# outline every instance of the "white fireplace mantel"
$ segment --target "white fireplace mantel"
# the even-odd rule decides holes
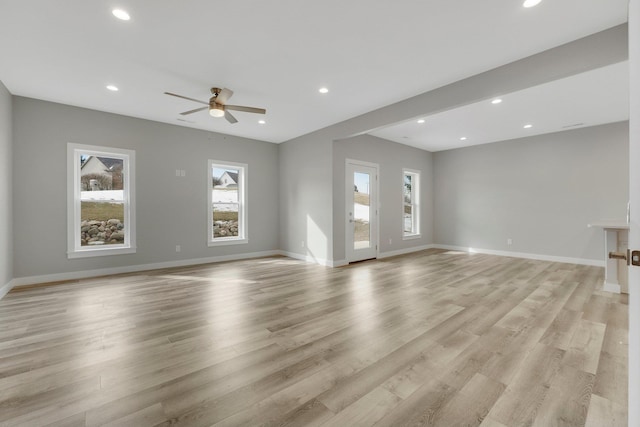
[[[613,259],[609,257],[609,253],[614,252],[619,252],[626,253],[628,242],[628,236],[629,224],[624,220],[599,220],[588,224],[588,227],[595,227],[604,229],[604,237],[605,243],[604,248],[605,270],[605,277],[603,290],[618,293],[623,292],[628,294],[628,289],[626,261],[617,259]]]

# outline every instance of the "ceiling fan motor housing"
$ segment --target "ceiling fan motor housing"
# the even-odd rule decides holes
[[[173,93],[169,92],[165,92],[165,94],[185,99],[207,105],[209,107],[202,107],[181,113],[181,115],[186,115],[198,112],[207,109],[212,117],[224,117],[231,124],[237,123],[237,120],[228,110],[240,111],[261,114],[265,114],[266,110],[261,108],[233,105],[226,105],[229,98],[233,95],[233,91],[227,88],[223,89],[216,87],[212,87],[210,90],[213,96],[210,98],[208,103],[200,100]]]

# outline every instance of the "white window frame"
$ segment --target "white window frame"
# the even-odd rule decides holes
[[[402,223],[401,221],[403,240],[416,239],[421,237],[420,230],[420,180],[421,172],[418,170],[404,168],[402,176]],[[412,218],[412,232],[406,232],[404,228],[404,210],[405,206],[411,206]],[[404,199],[404,188],[405,176],[409,175],[412,177],[411,192],[411,199],[412,203],[407,204]]]
[[[209,159],[208,164],[208,194],[207,213],[208,235],[208,247],[226,245],[244,244],[248,243],[248,223],[247,219],[248,205],[247,189],[248,175],[248,164]],[[213,203],[212,196],[213,186],[212,171],[214,167],[226,169],[238,169],[238,236],[219,237],[214,239],[213,234]]]
[[[68,259],[136,253],[135,206],[135,151],[126,149],[68,143],[67,148],[67,235],[68,239],[67,252]],[[123,244],[112,244],[101,246],[81,246],[81,164],[80,155],[118,158],[123,160],[124,219],[124,227],[125,239]]]

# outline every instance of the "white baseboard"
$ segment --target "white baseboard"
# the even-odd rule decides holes
[[[2,299],[15,285],[15,280],[12,280],[2,286],[0,286],[0,299]]]
[[[425,250],[434,248],[437,246],[431,244],[421,246],[402,249],[391,251],[378,253],[378,258],[380,259],[412,253]]]
[[[434,245],[425,245],[421,246],[402,249],[394,251],[383,252],[377,253],[377,259],[381,259],[411,253],[425,250],[429,249],[434,248]],[[346,260],[336,260],[330,261],[325,265],[332,267],[339,267],[344,266],[350,263]],[[283,253],[283,255],[290,256],[288,253]],[[310,262],[314,262],[312,261],[306,260]],[[301,257],[297,259],[302,259]]]
[[[504,251],[456,246],[435,244],[432,247],[441,249],[457,251],[495,255],[502,256],[529,259],[555,262],[595,266],[602,267],[606,266],[604,260],[598,260],[578,258],[554,256],[517,252]]]
[[[322,258],[316,258],[310,255],[305,255],[292,252],[284,251],[280,250],[282,251],[278,251],[278,254],[291,258],[307,262],[329,267],[336,267],[346,265],[346,261],[335,261],[329,260]]]
[[[603,285],[603,291],[604,291],[621,294],[621,288],[620,284],[611,283],[605,281]]]
[[[143,271],[186,266],[221,262],[264,257],[268,256],[281,255],[281,251],[275,250],[267,251],[205,258],[191,259],[164,262],[158,263],[128,266],[89,270],[55,274],[15,278],[12,282],[14,287],[43,283],[71,280],[118,274],[138,272]]]
[[[340,260],[335,260],[319,259],[309,255],[305,255],[286,251],[280,251],[280,254],[287,257],[303,261],[317,264],[333,268],[345,266],[349,264],[346,259]],[[377,258],[380,259],[424,250],[433,248],[435,245],[423,245],[425,246],[413,247],[394,251],[378,253]]]
[[[0,287],[0,299],[15,287],[42,283],[81,279],[86,278],[168,268],[247,259],[278,255],[286,256],[292,258],[329,267],[340,267],[348,264],[347,260],[330,260],[316,258],[312,256],[279,250],[272,250],[259,252],[213,257],[172,261],[158,263],[117,267],[44,275],[15,278],[8,283]],[[501,251],[446,245],[431,244],[421,246],[379,253],[377,258],[381,259],[434,248],[520,258],[566,263],[604,267],[604,261],[597,260],[544,255],[516,252]]]

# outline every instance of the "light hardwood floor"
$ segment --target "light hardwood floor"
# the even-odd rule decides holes
[[[13,290],[0,303],[0,426],[188,425],[193,426],[278,425],[381,426],[422,425],[445,426],[626,426],[628,306],[626,296],[601,292],[602,268],[483,255],[433,250],[333,269],[277,257],[154,271]]]

